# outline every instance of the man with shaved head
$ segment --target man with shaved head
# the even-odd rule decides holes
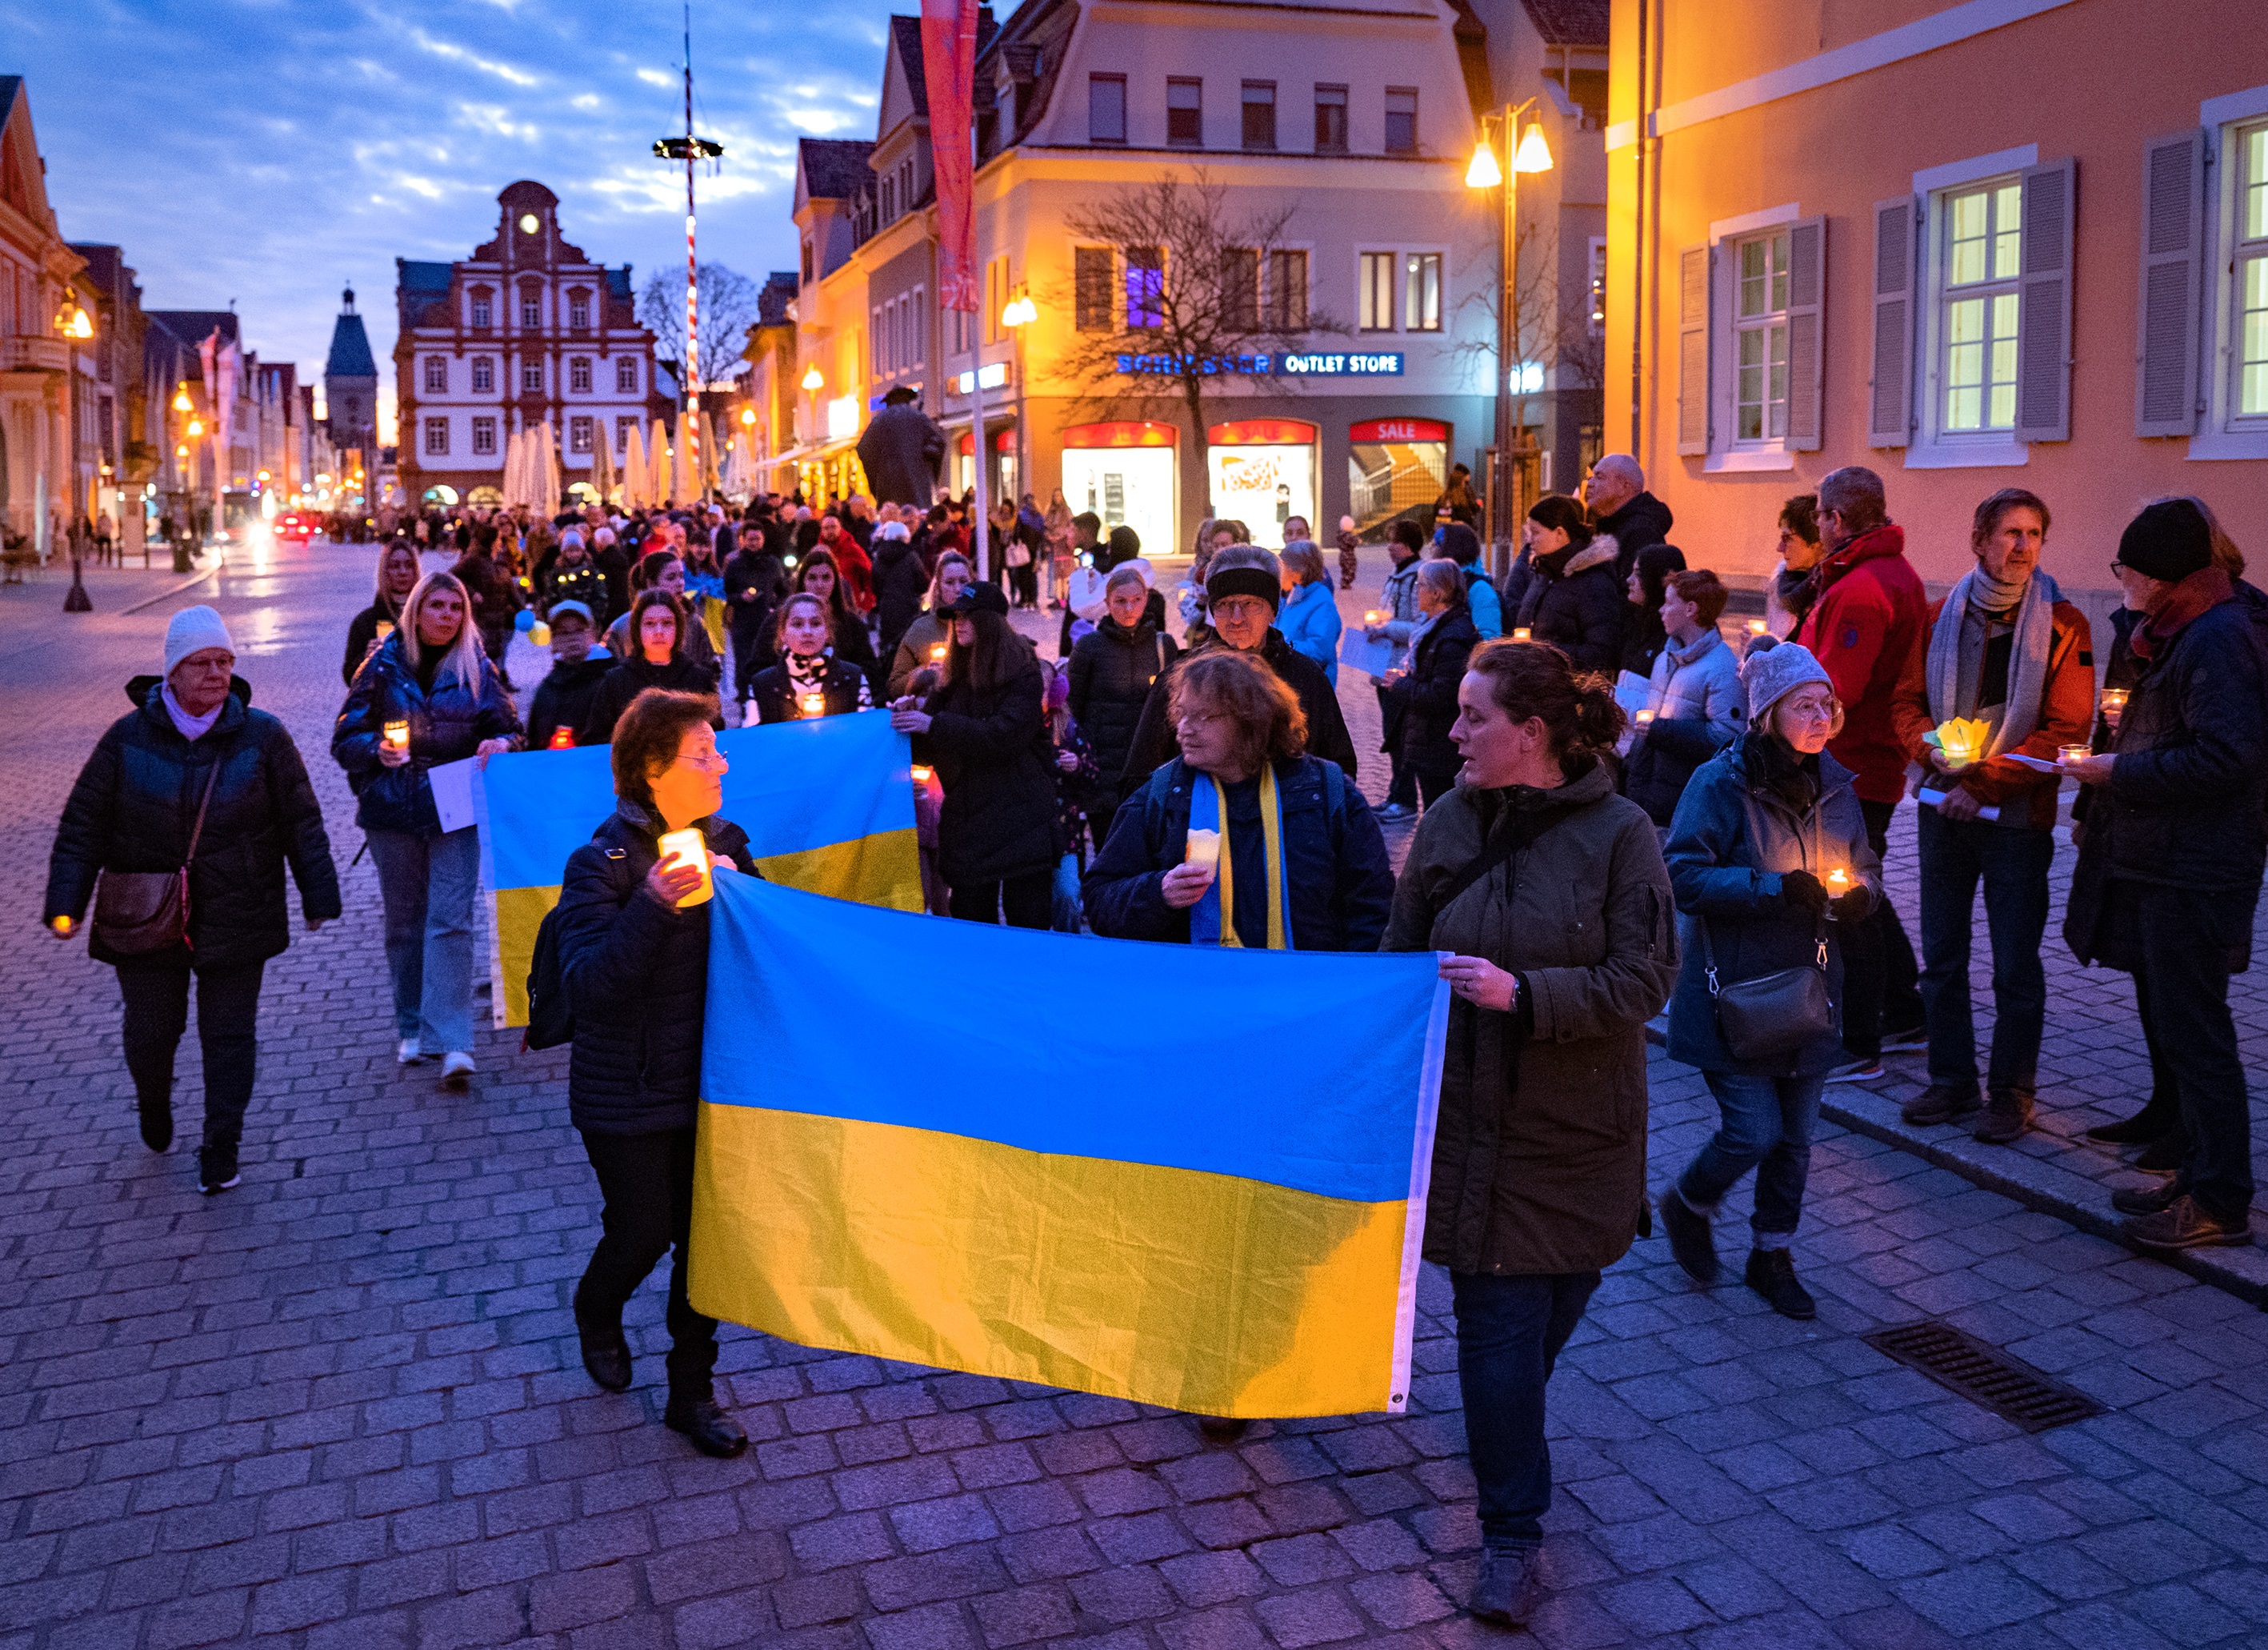
[[[1617,577],[1626,582],[1639,550],[1668,541],[1674,520],[1668,506],[1646,490],[1644,471],[1634,458],[1623,453],[1603,455],[1593,467],[1584,484],[1583,497],[1596,532],[1613,534],[1617,547]]]

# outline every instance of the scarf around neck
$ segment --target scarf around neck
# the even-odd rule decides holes
[[[2131,649],[2140,659],[2150,660],[2162,645],[2171,642],[2179,631],[2212,608],[2233,598],[2234,587],[2227,572],[2216,566],[2209,566],[2180,580],[2165,606],[2134,626],[2128,641]]]
[[[1219,839],[1216,879],[1191,911],[1191,944],[1241,948],[1243,945],[1234,924],[1234,878],[1226,789],[1215,777],[1193,772],[1189,829],[1215,829]],[[1282,804],[1272,763],[1263,763],[1259,773],[1259,799],[1263,840],[1263,882],[1267,908],[1266,949],[1292,949],[1292,924],[1284,872]]]
[[[190,715],[176,696],[169,681],[160,684],[161,701],[173,724],[186,740],[194,742],[211,729],[226,705],[226,696],[209,712],[200,717]]]
[[[2053,607],[2060,598],[2058,587],[2045,572],[2036,571],[2025,583],[2011,617],[2007,608],[1981,605],[1978,588],[1998,585],[1978,566],[1959,580],[1947,596],[1929,637],[1926,654],[1927,688],[1932,715],[1938,723],[1956,717],[1982,717],[1992,725],[1992,735],[1984,754],[1986,760],[2021,745],[2036,731],[2044,702],[2048,666],[2053,642]],[[2010,623],[2014,630],[2006,702],[1993,711],[1977,707],[1991,623]],[[1984,600],[1999,601],[1995,591]]]

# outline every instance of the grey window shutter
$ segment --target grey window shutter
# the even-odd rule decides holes
[[[1868,444],[1872,447],[1904,447],[1909,441],[1913,381],[1914,301],[1918,271],[1915,248],[1917,210],[1911,194],[1876,203],[1874,207],[1874,239]]]
[[[2067,159],[2026,169],[2021,176],[2022,224],[2015,424],[2013,434],[2018,442],[2061,441],[2069,439],[2073,223],[2075,210],[2075,161]]]
[[[1676,451],[1680,454],[1705,454],[1709,449],[1709,338],[1711,249],[1705,245],[1683,248],[1679,254],[1680,302],[1678,338],[1679,393]]]
[[[2195,433],[2200,318],[2205,134],[2195,130],[2151,141],[2145,146],[2135,431],[2140,437],[2190,436]]]
[[[1822,331],[1825,217],[1817,216],[1795,221],[1789,227],[1788,394],[1787,443],[1792,451],[1816,451],[1822,447]]]

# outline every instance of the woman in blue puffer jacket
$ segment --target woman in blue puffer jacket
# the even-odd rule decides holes
[[[1330,580],[1325,571],[1321,553],[1310,541],[1297,541],[1286,546],[1279,556],[1285,597],[1277,615],[1276,627],[1292,648],[1321,667],[1335,688],[1336,681],[1336,654],[1343,625]]]
[[[358,799],[357,817],[378,868],[385,906],[385,939],[396,1018],[398,1062],[405,1066],[442,1053],[444,1084],[462,1088],[472,1072],[472,906],[477,875],[476,828],[443,830],[427,772],[437,764],[519,749],[522,727],[515,707],[481,644],[462,582],[448,572],[423,577],[407,600],[401,623],[360,671],[336,721],[332,749]]]

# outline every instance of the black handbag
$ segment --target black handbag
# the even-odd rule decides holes
[[[188,879],[213,788],[225,754],[217,755],[204,790],[182,867],[167,873],[126,873],[103,869],[98,880],[92,917],[93,941],[103,948],[119,955],[141,955],[188,944],[189,901]]]
[[[1707,918],[1699,919],[1707,986],[1713,1003],[1719,1035],[1732,1057],[1742,1062],[1771,1061],[1793,1053],[1810,1042],[1835,1034],[1835,1007],[1828,990],[1825,917],[1822,911],[1816,924],[1815,961],[1809,965],[1784,969],[1720,987]]]

